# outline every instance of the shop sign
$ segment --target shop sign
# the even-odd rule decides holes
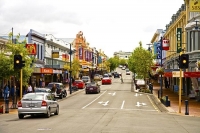
[[[180,77],[180,71],[172,71],[172,77]],[[182,70],[182,74],[181,77],[184,77],[184,74]]]
[[[177,53],[180,53],[182,50],[182,28],[177,28],[177,41],[176,39],[177,45]]]
[[[49,68],[40,68],[41,73],[48,74],[52,74],[53,73],[53,69]]]
[[[62,70],[53,70],[53,73],[56,74],[62,74]]]
[[[169,50],[170,44],[169,39],[163,39],[163,43],[162,46],[163,50]]]
[[[164,75],[164,77],[172,77],[172,72],[165,72]]]
[[[34,68],[33,74],[34,73],[40,73],[40,68]]]
[[[190,0],[189,2],[189,6],[190,12],[200,12],[200,0]]]
[[[36,44],[26,44],[26,48],[28,52],[29,55],[36,55],[37,53],[36,48]]]
[[[200,72],[184,72],[184,77],[200,77]]]
[[[159,41],[156,45],[156,51],[157,57],[155,58],[160,59],[161,59],[161,53],[162,55],[161,50],[161,45]]]

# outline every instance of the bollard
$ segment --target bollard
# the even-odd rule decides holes
[[[185,115],[189,115],[189,104],[188,100],[185,100]]]
[[[168,107],[169,106],[168,103],[168,95],[166,95],[166,97],[165,106]]]
[[[5,113],[9,113],[9,99],[5,99]]]
[[[160,95],[160,91],[158,89],[158,98],[161,98],[159,97]]]

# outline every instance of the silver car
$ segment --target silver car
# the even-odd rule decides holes
[[[29,115],[33,116],[37,114],[44,114],[46,118],[49,118],[51,115],[51,113],[54,113],[54,115],[58,115],[59,113],[59,103],[58,105],[57,101],[53,100],[53,97],[51,93],[47,93],[41,92],[42,93],[37,92],[39,93],[29,93],[23,96],[22,100],[18,102],[18,115],[19,119],[23,119],[25,115]]]

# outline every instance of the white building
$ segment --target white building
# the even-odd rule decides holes
[[[114,52],[114,56],[117,56],[121,59],[128,59],[129,57],[130,55],[131,57],[132,52],[128,52],[120,51],[118,52]]]

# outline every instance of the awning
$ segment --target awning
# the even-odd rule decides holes
[[[39,64],[34,64],[36,68],[43,68],[44,66],[45,65]]]

